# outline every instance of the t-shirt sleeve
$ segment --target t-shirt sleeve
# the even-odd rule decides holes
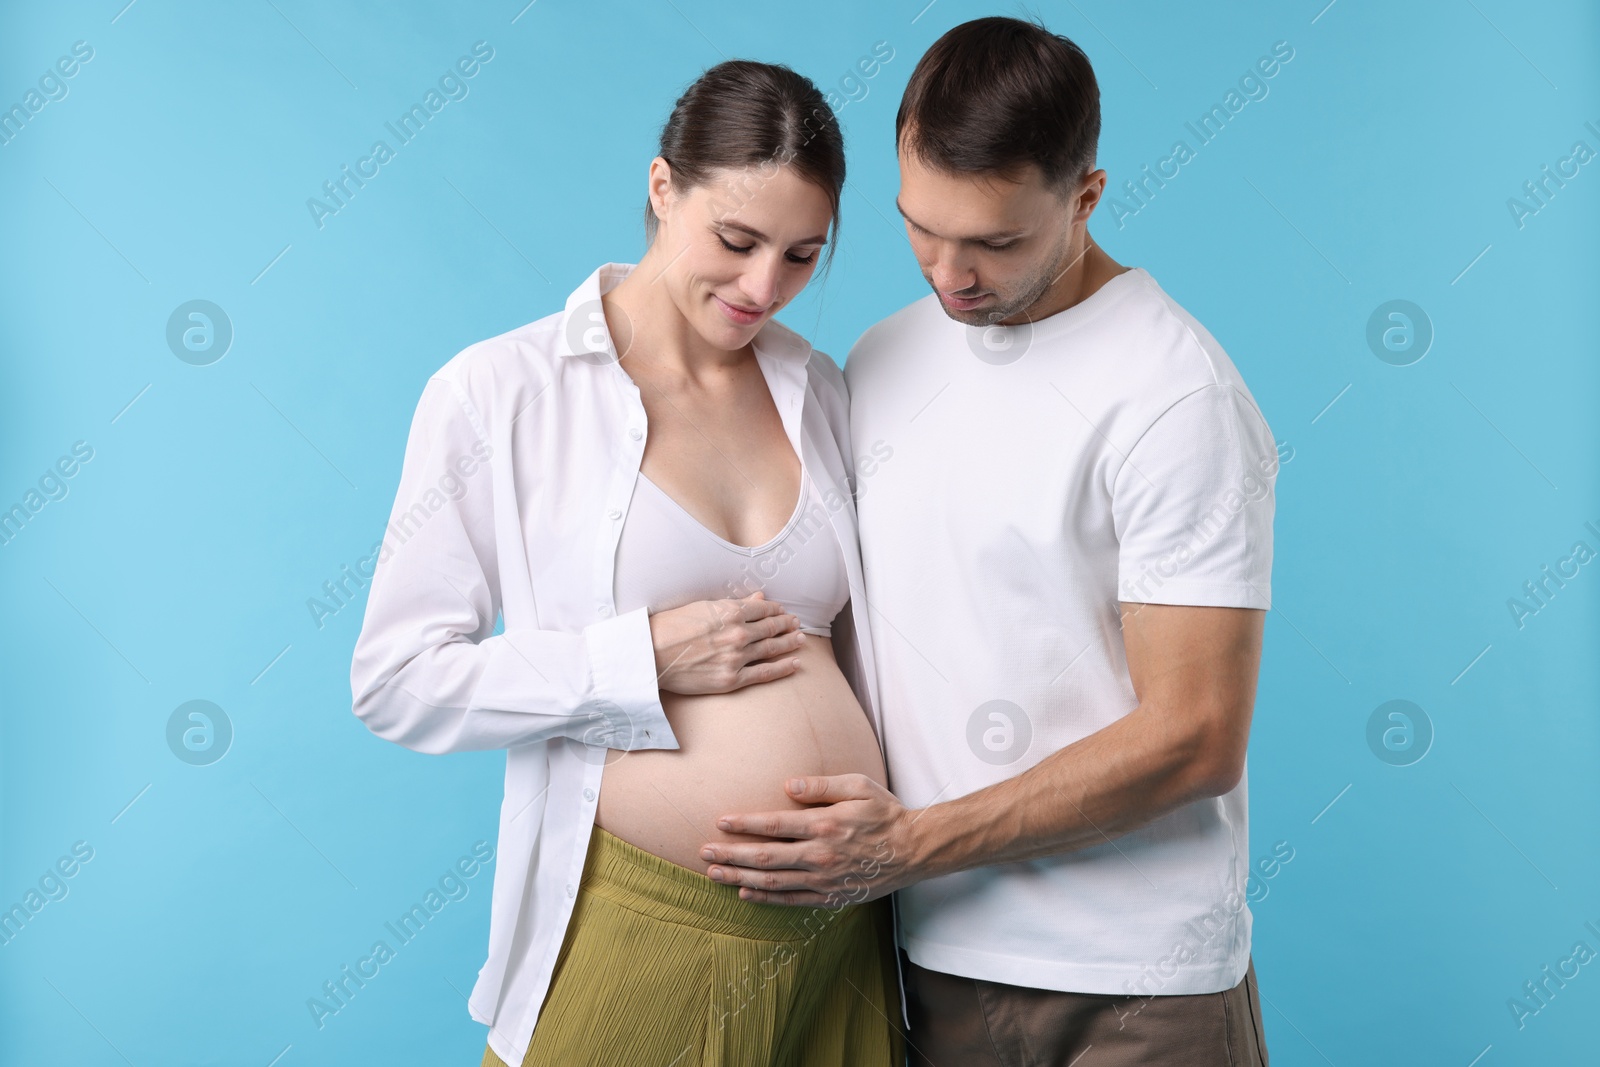
[[[1270,430],[1250,399],[1229,383],[1204,386],[1175,402],[1149,426],[1129,451],[1112,484],[1112,513],[1118,544],[1118,599],[1127,602],[1269,609],[1272,536],[1278,454]]]

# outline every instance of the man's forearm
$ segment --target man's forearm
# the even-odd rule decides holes
[[[976,867],[1036,858],[1100,844],[1196,800],[1223,792],[1206,732],[1179,728],[1172,718],[1141,705],[1116,722],[1056,752],[1023,774],[962,797],[909,813],[911,861],[922,879]]]

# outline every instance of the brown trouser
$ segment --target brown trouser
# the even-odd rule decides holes
[[[1036,989],[957,976],[918,967],[901,951],[910,1023],[909,1062],[913,1067],[1127,1067],[1134,1065],[1181,1065],[1185,1067],[1267,1067],[1268,1060],[1252,958],[1240,983],[1231,990],[1207,994],[1150,996],[1085,994]]]

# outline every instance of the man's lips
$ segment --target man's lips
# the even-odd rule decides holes
[[[724,315],[732,321],[741,325],[750,325],[759,321],[766,313],[765,309],[754,310],[732,304],[714,294],[713,295]]]
[[[942,292],[938,292],[940,299],[950,308],[960,311],[967,311],[975,309],[988,299],[989,294],[984,294],[974,297],[962,298]]]

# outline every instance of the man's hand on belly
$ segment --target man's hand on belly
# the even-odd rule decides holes
[[[871,899],[919,881],[977,867],[1036,859],[1099,845],[1191,803],[1229,793],[1242,779],[1261,651],[1264,609],[1123,603],[1124,647],[1138,705],[1105,727],[1054,752],[1024,772],[952,800],[908,810],[885,789],[861,775],[807,777],[805,789],[788,791],[797,802],[827,806],[797,811],[723,817],[722,829],[770,837],[772,842],[710,843],[700,856],[717,865],[708,872],[713,879],[742,886],[741,898],[763,902],[812,905],[834,900]]]
[[[739,885],[741,899],[774,904],[836,906],[873,900],[918,880],[911,867],[910,826],[916,814],[902,805],[887,789],[863,774],[792,778],[785,791],[798,802],[818,806],[802,810],[733,814],[718,817],[717,826],[726,831],[770,837],[768,842],[708,842],[699,855],[710,864],[708,876],[721,883]]]

